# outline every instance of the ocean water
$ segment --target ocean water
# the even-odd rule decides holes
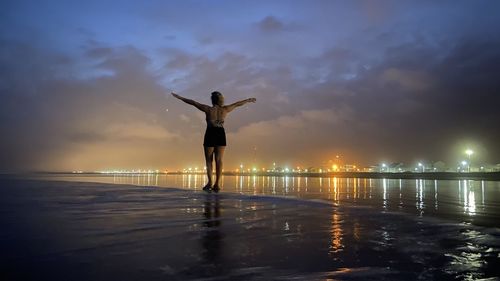
[[[456,222],[470,223],[481,226],[500,227],[500,181],[464,180],[426,180],[339,178],[259,176],[224,176],[222,183],[222,192],[226,192],[250,195],[273,196],[281,196],[312,200],[320,200],[338,205],[369,206],[381,211],[400,212],[410,213],[422,217],[437,217]],[[70,175],[58,174],[40,176],[44,179],[125,184],[142,186],[173,187],[191,190],[200,190],[206,184],[206,175],[155,175],[151,174],[129,175]]]
[[[223,193],[209,194],[200,191],[204,178],[176,176],[159,178],[133,177],[70,178],[56,177],[34,180],[15,178],[0,178],[0,220],[2,227],[0,234],[0,279],[5,280],[500,280],[500,230],[496,219],[498,184],[493,182],[467,182],[437,181],[437,190],[433,182],[407,181],[401,181],[361,180],[355,186],[350,179],[307,179],[307,185],[294,179],[276,179],[276,186],[268,186],[265,179],[239,178],[237,186],[235,178],[225,177]]]

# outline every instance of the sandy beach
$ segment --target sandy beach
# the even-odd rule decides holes
[[[483,227],[402,213],[381,211],[365,206],[337,206],[326,201],[247,195],[232,193],[209,194],[193,190],[96,183],[27,180],[8,178],[0,178],[0,219],[2,227],[0,238],[1,280],[341,280],[471,280],[476,279],[497,280],[500,248],[500,229],[493,227]]]

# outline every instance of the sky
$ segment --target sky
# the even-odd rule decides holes
[[[55,171],[121,169],[179,169],[204,165],[202,141],[205,128],[204,114],[170,96],[171,91],[209,105],[211,91],[223,92],[227,104],[254,96],[258,101],[231,112],[225,123],[228,141],[225,157],[225,168],[230,169],[243,165],[306,167],[323,165],[338,155],[342,162],[367,166],[385,162],[402,162],[408,165],[421,161],[428,163],[443,161],[452,167],[465,158],[464,149],[473,148],[476,163],[500,163],[500,5],[498,1],[143,1],[41,1],[3,0],[0,4],[0,171]]]

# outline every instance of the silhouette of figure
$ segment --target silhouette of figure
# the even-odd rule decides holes
[[[208,182],[202,190],[218,192],[220,188],[220,182],[223,166],[223,159],[226,143],[226,137],[224,127],[224,121],[227,114],[236,108],[250,102],[256,102],[256,98],[251,98],[239,101],[229,105],[224,105],[224,96],[219,92],[216,91],[211,93],[212,106],[199,103],[193,100],[182,97],[172,92],[172,95],[186,103],[194,106],[205,113],[207,125],[204,138],[204,149]],[[212,182],[213,172],[212,165],[215,154],[216,174],[215,184]]]

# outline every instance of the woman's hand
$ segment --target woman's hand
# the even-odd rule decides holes
[[[256,102],[256,98],[250,98],[246,100],[249,102],[255,103]]]

